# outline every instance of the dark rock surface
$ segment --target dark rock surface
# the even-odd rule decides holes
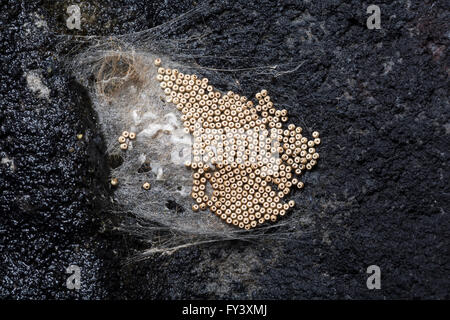
[[[79,298],[85,299],[104,298],[260,298],[283,299],[364,298],[449,298],[449,146],[450,123],[448,94],[450,15],[445,1],[380,1],[382,30],[368,30],[366,24],[368,3],[357,1],[229,1],[212,2],[204,14],[184,26],[178,38],[190,38],[186,48],[214,58],[198,58],[200,65],[224,68],[221,56],[229,57],[226,69],[277,65],[274,72],[251,79],[244,74],[235,73],[236,89],[249,96],[261,88],[268,89],[275,102],[287,106],[293,122],[321,132],[322,142],[318,168],[306,177],[306,189],[294,195],[305,218],[298,223],[306,232],[292,241],[275,241],[265,245],[244,243],[239,241],[186,249],[169,256],[126,265],[126,258],[145,246],[131,237],[114,231],[119,221],[104,208],[109,201],[108,171],[101,134],[87,94],[63,68],[63,60],[69,50],[61,34],[99,35],[120,34],[143,30],[159,25],[200,5],[193,1],[121,1],[82,1],[82,32],[72,32],[65,27],[66,7],[78,1],[19,2],[13,1],[2,3],[0,21],[1,38],[0,115],[0,297],[12,299]],[[82,267],[82,287],[78,292],[65,288],[65,270],[71,263]],[[366,268],[373,264],[380,266],[382,274],[382,290],[368,290]]]

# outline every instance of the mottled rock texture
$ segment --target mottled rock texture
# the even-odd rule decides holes
[[[108,167],[102,137],[87,93],[62,66],[71,49],[61,35],[98,35],[121,34],[148,29],[176,17],[201,4],[194,1],[122,1],[82,1],[82,31],[69,31],[65,25],[67,6],[79,1],[5,1],[0,8],[0,159],[0,297],[10,299],[123,298],[127,299],[234,298],[305,299],[449,298],[449,145],[450,124],[448,95],[450,19],[447,1],[378,1],[381,11],[381,30],[368,30],[366,8],[372,2],[327,0],[319,1],[211,1],[205,13],[185,25],[176,37],[191,40],[185,43],[187,49],[210,58],[197,58],[199,65],[217,68],[245,68],[257,66],[276,66],[275,71],[251,79],[237,72],[233,89],[250,96],[262,88],[268,89],[274,100],[288,109],[294,122],[321,132],[320,160],[317,168],[307,176],[305,190],[294,195],[303,216],[298,226],[306,231],[288,241],[271,242],[263,245],[238,241],[190,248],[171,255],[132,264],[124,264],[127,258],[146,246],[133,238],[116,231],[120,218],[103,209],[113,195],[107,183]],[[72,263],[82,267],[82,288],[76,292],[65,288],[65,268]],[[380,266],[382,274],[382,290],[368,290],[366,286],[366,268],[373,264]],[[218,87],[228,89],[225,82]],[[221,59],[227,56],[227,66]]]

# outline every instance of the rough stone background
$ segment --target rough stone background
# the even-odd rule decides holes
[[[71,49],[62,44],[62,34],[102,35],[130,33],[159,25],[199,5],[196,1],[83,1],[81,5],[83,31],[72,32],[65,27],[66,7],[75,1],[3,1],[0,10],[0,66],[0,297],[4,299],[99,299],[255,298],[300,299],[449,298],[449,144],[450,124],[448,95],[450,19],[447,1],[376,1],[381,8],[382,30],[368,30],[366,8],[372,2],[327,0],[319,1],[212,1],[207,13],[186,25],[178,37],[194,39],[186,45],[208,56],[244,56],[248,58],[229,62],[226,68],[304,62],[298,68],[280,76],[262,75],[260,79],[238,78],[242,92],[251,96],[264,85],[276,102],[287,105],[293,119],[321,132],[323,142],[318,168],[307,177],[307,188],[293,196],[301,202],[296,208],[305,213],[304,228],[310,231],[290,241],[261,246],[237,241],[183,250],[173,255],[125,265],[126,258],[146,246],[134,238],[115,231],[118,219],[101,208],[113,195],[107,183],[108,169],[102,138],[87,94],[62,67],[63,58]],[[76,293],[65,288],[65,267],[77,263],[82,269],[82,288]],[[366,289],[366,268],[373,264],[380,266],[382,273],[382,290]],[[199,64],[214,67],[224,67],[219,59],[198,59]],[[77,133],[83,133],[83,140],[76,139]],[[207,31],[208,37],[196,38]]]

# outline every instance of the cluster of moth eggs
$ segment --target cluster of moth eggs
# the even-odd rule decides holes
[[[128,148],[129,142],[130,140],[134,140],[136,138],[136,134],[133,132],[123,131],[121,136],[118,137],[118,141],[120,144],[120,148],[123,150],[127,150]]]
[[[284,130],[282,124],[288,120],[286,110],[276,110],[266,89],[254,95],[258,102],[255,104],[247,98],[230,91],[224,95],[212,87],[206,78],[200,79],[195,75],[184,74],[175,69],[160,67],[161,62],[158,58],[154,63],[158,67],[157,78],[166,96],[166,100],[174,104],[181,112],[185,132],[193,134],[194,138],[192,161],[187,161],[185,165],[193,170],[193,184],[191,196],[196,202],[191,206],[194,211],[209,209],[226,222],[247,230],[270,220],[274,222],[296,204],[292,199],[285,204],[283,200],[293,187],[303,188],[304,184],[297,178],[306,170],[311,170],[316,164],[319,157],[315,147],[320,144],[319,132],[313,132],[311,141],[302,135],[302,128],[290,123]]]
[[[124,151],[128,149],[130,141],[136,139],[136,134],[135,132],[123,131],[121,135],[118,137],[118,141],[120,145],[120,149]],[[113,177],[110,182],[113,187],[115,187],[119,184],[119,180],[117,178]],[[145,181],[142,187],[145,191],[150,189],[150,183]]]

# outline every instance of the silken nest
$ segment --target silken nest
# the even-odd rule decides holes
[[[174,21],[146,31],[127,35],[104,38],[100,37],[80,38],[88,47],[70,61],[71,70],[79,81],[88,88],[107,146],[107,157],[117,160],[111,170],[111,182],[115,201],[110,210],[120,215],[131,215],[133,219],[124,219],[120,229],[136,234],[148,242],[149,246],[138,258],[144,258],[155,253],[169,254],[187,246],[237,239],[265,243],[275,239],[291,238],[292,233],[307,232],[298,228],[299,213],[291,196],[306,187],[301,177],[319,162],[320,137],[316,130],[309,135],[299,126],[289,121],[289,114],[270,94],[270,87],[262,88],[251,97],[244,96],[232,83],[230,73],[245,72],[249,76],[277,72],[275,66],[257,66],[240,70],[219,70],[200,66],[194,62],[199,52],[184,50],[183,41],[168,40],[167,33],[175,32],[184,22],[203,13],[200,7]]]

